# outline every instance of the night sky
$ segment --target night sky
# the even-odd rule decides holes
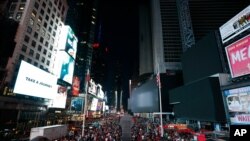
[[[100,19],[103,25],[103,44],[109,49],[110,53],[108,60],[108,76],[106,85],[106,89],[110,88],[114,82],[114,73],[118,70],[115,70],[114,65],[118,60],[121,65],[121,70],[120,74],[121,78],[121,88],[124,93],[123,103],[124,101],[125,103],[129,93],[128,89],[129,87],[128,83],[134,73],[136,73],[138,69],[137,64],[138,66],[138,50],[139,46],[138,39],[139,35],[138,34],[139,29],[138,28],[138,5],[136,1],[130,0],[116,1],[118,0],[106,0],[102,1],[100,11]]]

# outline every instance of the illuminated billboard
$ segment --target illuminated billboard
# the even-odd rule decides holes
[[[95,95],[96,95],[97,91],[97,87],[94,81],[91,79],[88,84],[88,93]]]
[[[65,52],[61,51],[59,52],[58,52],[57,56],[56,67],[54,69],[55,73],[56,73],[58,78],[64,81],[70,83],[68,84],[72,84],[72,83],[74,68],[74,64],[75,62],[73,58]]]
[[[249,35],[233,43],[225,48],[230,70],[232,78],[233,78],[249,74],[250,72],[250,35]]]
[[[50,105],[47,107],[54,108],[65,108],[66,104],[67,94],[67,88],[59,85],[57,85],[57,92],[54,97],[51,101]]]
[[[30,96],[45,98],[50,99],[54,99],[54,97],[57,92],[57,78],[53,75],[32,65],[24,61],[21,61],[20,67],[19,70],[14,88],[14,93],[19,94]]]
[[[93,98],[92,101],[90,110],[92,111],[96,111],[97,109],[98,99],[97,98]]]
[[[59,43],[59,47],[58,45],[60,51],[64,51],[66,52],[75,59],[77,50],[77,44],[78,40],[75,35],[73,31],[70,27],[66,25],[67,26],[63,26],[61,31]]]
[[[250,28],[250,6],[249,6],[243,10],[227,22],[219,28],[221,36],[222,42],[223,43],[227,42],[228,41],[236,36]]]
[[[230,120],[231,124],[250,124],[250,86],[246,86],[248,87],[244,87],[227,90],[224,91],[225,104],[228,112],[228,117]]]
[[[84,98],[80,97],[74,97],[73,99],[72,97],[71,104],[71,111],[79,111],[77,112],[83,111],[84,107]]]
[[[73,77],[72,88],[72,95],[75,96],[79,96],[80,85],[80,81],[79,77],[75,76]]]

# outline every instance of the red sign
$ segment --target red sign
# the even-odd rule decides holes
[[[245,75],[250,74],[250,35],[249,35],[245,37],[226,47],[226,52],[232,77],[233,78]]]
[[[76,76],[73,77],[72,90],[72,95],[75,96],[79,96],[80,84],[80,79]]]

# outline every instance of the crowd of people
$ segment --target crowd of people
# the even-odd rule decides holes
[[[192,133],[187,130],[178,130],[175,128],[163,128],[163,136],[161,136],[160,122],[156,120],[156,121],[151,120],[151,119],[139,117],[133,117],[133,125],[131,128],[131,140],[134,141],[191,141],[194,137]],[[164,125],[168,124],[165,120],[164,122]]]

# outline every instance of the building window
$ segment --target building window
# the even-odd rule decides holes
[[[36,59],[39,60],[40,58],[40,54],[38,53],[36,53]]]
[[[58,24],[58,19],[56,17],[56,24]]]
[[[50,65],[50,61],[48,60],[47,59],[46,65],[49,66]]]
[[[53,35],[54,38],[56,36],[56,32],[54,30],[52,35]]]
[[[29,43],[29,38],[30,40],[29,36],[25,35],[24,40],[26,43]]]
[[[27,50],[27,46],[23,44],[21,50],[24,52],[28,51]]]
[[[36,30],[39,31],[40,29],[40,25],[38,23],[36,26]]]
[[[31,15],[35,18],[37,14],[38,13],[34,10],[33,10]]]
[[[47,22],[49,20],[49,16],[47,14],[45,18]]]
[[[51,19],[50,24],[52,27],[53,25],[53,21]]]
[[[52,3],[53,2],[49,1],[49,6],[52,7]]]
[[[44,70],[43,69],[45,68],[41,65],[40,64],[40,69]]]
[[[34,52],[31,48],[29,54],[31,56],[35,55],[34,54]]]
[[[40,45],[38,45],[38,51],[41,51],[42,50],[42,46]]]
[[[53,15],[52,13],[52,19],[56,18],[55,17],[54,13]]]
[[[15,11],[17,5],[15,4],[11,4],[10,9],[10,11]]]
[[[52,28],[50,26],[48,30],[51,34],[52,31]]]
[[[24,55],[20,54],[19,56],[19,60],[24,60],[25,56],[24,58]]]
[[[45,37],[45,32],[46,32],[44,28],[43,28],[41,32],[43,33],[41,33],[43,37],[44,35]]]
[[[9,18],[12,19],[14,18],[14,13],[12,12],[9,13]]]
[[[31,64],[32,62],[33,61],[29,58],[28,57],[27,62]]]
[[[39,8],[39,4],[36,2],[35,2],[34,6],[37,10]]]
[[[43,1],[42,6],[45,8],[46,7],[46,3],[44,2]]]
[[[48,56],[50,59],[51,57],[51,53],[49,51]]]
[[[57,25],[56,26],[55,24],[54,29],[57,30]]]
[[[44,15],[44,10],[42,8],[40,11],[41,15]]]
[[[38,39],[38,33],[36,31],[34,34],[34,38],[37,39]]]
[[[34,66],[36,66],[37,68],[38,64],[37,62],[36,62],[34,62]]]
[[[43,57],[42,56],[41,62],[44,63],[45,62],[45,58]]]
[[[48,14],[52,13],[51,12],[50,8],[47,9]]]
[[[31,44],[33,48],[34,47],[35,49],[36,45],[36,43],[33,39]]]
[[[31,34],[32,32],[32,28],[28,26],[27,27],[27,32]]]
[[[40,43],[44,44],[43,43],[44,39],[43,37],[40,37]]]
[[[48,41],[49,39],[50,41],[50,36],[48,32],[46,37]]]
[[[16,16],[16,20],[20,20],[22,16],[22,12],[17,12]]]
[[[47,50],[45,48],[43,51],[44,56],[45,55],[47,54]]]
[[[29,23],[32,27],[34,24],[34,20],[31,18],[30,17]]]
[[[43,25],[46,29],[47,27],[47,23],[45,21]]]
[[[47,48],[49,44],[46,40],[45,45]]]
[[[54,43],[54,38],[51,38],[51,41],[53,45]]]
[[[40,24],[42,21],[42,17],[39,16],[38,21]]]
[[[51,44],[49,49],[52,51],[53,47]]]
[[[23,11],[25,7],[25,4],[20,4],[19,7],[19,11]]]

